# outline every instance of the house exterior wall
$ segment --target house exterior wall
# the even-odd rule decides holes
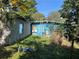
[[[33,23],[32,26],[32,35],[43,36],[51,36],[52,32],[54,32],[60,25],[59,24],[51,23]]]
[[[22,21],[24,20],[17,19],[14,24],[15,25],[13,25],[10,27],[11,31],[11,33],[7,39],[6,41],[8,45],[9,44],[16,42],[16,41],[21,39],[31,34],[30,27],[30,22]],[[24,24],[23,25],[22,33],[19,33],[20,27],[19,29],[20,24]]]

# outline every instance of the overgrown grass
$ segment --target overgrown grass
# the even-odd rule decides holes
[[[11,51],[12,51],[12,53],[9,58],[6,59],[70,59],[70,49],[68,48],[63,47],[59,45],[51,44],[50,42],[50,38],[46,37],[32,36],[31,36],[27,38],[22,41],[15,44],[11,46],[5,47],[6,50]],[[34,51],[29,53],[27,52],[18,52],[17,48],[20,46],[24,47],[22,48],[27,47],[31,47]],[[75,59],[79,59],[78,54],[79,54],[79,50],[75,49],[74,48],[74,53],[73,58]]]

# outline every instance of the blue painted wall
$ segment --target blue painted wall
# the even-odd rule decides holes
[[[41,36],[45,35],[50,36],[52,32],[53,31],[59,26],[55,24],[50,23],[52,24],[48,23],[39,23],[41,24],[37,23],[39,24],[32,24],[32,35],[36,35]]]

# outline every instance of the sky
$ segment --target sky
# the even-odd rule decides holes
[[[46,18],[51,12],[57,11],[62,8],[60,7],[63,5],[63,1],[65,0],[36,0],[37,4],[36,6],[38,11],[39,12],[45,15]]]

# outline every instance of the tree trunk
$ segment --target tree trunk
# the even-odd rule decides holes
[[[75,59],[73,58],[74,46],[74,40],[73,38],[71,45],[70,57],[70,59]]]
[[[7,37],[8,36],[9,36],[11,32],[8,26],[4,25],[6,24],[1,21],[0,22],[0,31],[1,29],[0,38],[0,46],[6,44],[5,40]]]

